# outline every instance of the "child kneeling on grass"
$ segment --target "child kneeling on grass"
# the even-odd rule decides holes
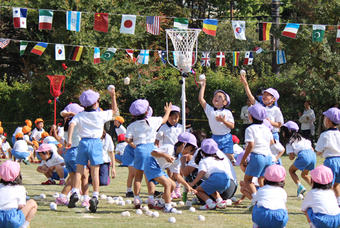
[[[0,167],[0,227],[26,228],[30,226],[28,225],[35,215],[37,211],[37,205],[35,201],[31,199],[26,202],[26,191],[24,186],[22,186],[22,177],[20,171],[20,164],[7,159]]]

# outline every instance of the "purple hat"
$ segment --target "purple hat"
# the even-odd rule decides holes
[[[227,106],[231,105],[230,104],[230,98],[228,94],[224,91],[219,89],[220,90],[216,90],[214,93],[214,96],[219,92],[223,93],[225,95],[227,102]]]
[[[80,112],[84,111],[84,108],[78,104],[76,103],[71,103],[69,104],[63,109],[67,112],[71,112],[77,114]]]
[[[333,180],[333,175],[332,171],[329,167],[322,165],[320,165],[313,170],[310,173],[313,181],[317,183],[325,185],[331,183]]]
[[[288,130],[293,131],[294,131],[298,132],[299,130],[299,126],[293,121],[289,121],[284,124],[282,125],[288,128]]]
[[[50,144],[44,143],[42,144],[41,144],[36,152],[44,152],[52,150],[52,146]]]
[[[267,117],[266,109],[259,103],[257,103],[253,105],[248,108],[248,113],[249,111],[250,115],[256,119],[261,121],[262,120],[266,119]]]
[[[336,124],[340,124],[340,109],[335,107],[328,109],[327,111],[323,112],[323,116],[324,115],[334,123]]]
[[[99,93],[95,92],[92,90],[87,90],[82,93],[79,98],[80,102],[83,107],[87,107],[91,106],[97,102],[100,96]]]
[[[219,149],[217,143],[211,138],[207,139],[204,139],[201,144],[201,149],[207,154],[216,154],[216,153]]]
[[[197,141],[196,137],[192,134],[188,132],[185,132],[181,133],[178,137],[178,141],[181,142],[188,143],[196,147],[197,149]]]
[[[269,128],[270,131],[272,131],[273,127],[269,121],[270,120],[264,119],[263,121],[263,125]]]
[[[279,98],[280,97],[278,91],[277,90],[272,88],[269,88],[265,90],[262,92],[266,92],[272,95],[275,99],[277,101]]]
[[[143,114],[147,112],[148,111],[149,103],[146,99],[136,99],[131,105],[129,109],[129,112],[134,116],[138,116]]]
[[[275,165],[268,166],[265,171],[264,176],[266,180],[273,182],[281,182],[285,180],[286,174],[285,168],[283,166],[274,164]]]
[[[171,112],[180,112],[180,108],[177,106],[176,105],[172,105]]]
[[[236,159],[236,163],[234,163],[238,166],[240,166],[242,159],[245,153],[245,151],[242,152],[238,155]],[[248,156],[246,160],[248,163],[250,160],[250,156]]]
[[[18,176],[20,172],[20,164],[16,162],[9,160],[6,161],[0,165],[0,178],[7,182],[10,182],[15,180]]]
[[[146,118],[152,117],[153,111],[152,107],[150,106],[149,105],[147,112]]]

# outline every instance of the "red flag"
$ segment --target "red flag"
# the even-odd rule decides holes
[[[134,50],[130,49],[126,49],[127,54],[130,56],[134,63],[135,61],[136,63],[137,58],[136,58],[133,56]]]
[[[216,66],[225,66],[225,56],[224,52],[218,52],[216,56]]]
[[[101,32],[108,32],[108,13],[95,13],[94,20],[94,30]]]

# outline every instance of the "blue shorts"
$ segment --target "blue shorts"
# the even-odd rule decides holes
[[[76,159],[78,152],[78,147],[71,147],[73,148],[68,149],[64,155],[64,159],[65,165],[69,173],[70,172],[76,172]]]
[[[116,160],[121,163],[122,163],[123,156],[119,154],[115,154],[115,160]]]
[[[305,170],[312,170],[315,168],[316,164],[316,155],[314,151],[312,150],[303,150],[299,152],[295,161],[294,162],[294,166],[300,170],[302,171]]]
[[[153,143],[149,143],[145,144],[139,144],[134,150],[134,168],[138,170],[144,171],[145,164],[147,159],[150,157],[151,157],[151,153],[154,148],[155,147]]]
[[[76,159],[76,163],[80,165],[88,165],[88,161],[90,161],[90,165],[94,166],[99,165],[103,163],[103,145],[101,139],[97,138],[82,138],[78,146],[78,153]]]
[[[11,151],[11,152],[13,156],[17,159],[25,159],[29,157],[30,155],[30,153],[28,152],[18,152],[14,150]]]
[[[60,180],[60,178],[56,171],[53,171],[52,176],[51,178],[55,180]],[[64,180],[68,175],[68,169],[67,171],[66,167],[64,167]]]
[[[258,225],[258,227],[265,228],[281,228],[285,227],[288,221],[288,214],[287,210],[281,209],[273,210],[262,207],[257,207],[259,206],[255,205],[252,212],[252,221]]]
[[[154,158],[155,157],[149,156],[151,157],[148,157],[145,163],[145,167],[144,172],[148,181],[154,181],[154,177],[155,178],[159,177],[164,176],[168,177],[168,175],[162,170],[157,162]]]
[[[261,154],[251,153],[250,158],[250,159],[246,168],[245,174],[249,176],[258,177],[262,177],[264,174],[265,170],[268,166],[272,164],[272,159],[271,155],[267,155],[267,156]]]
[[[125,166],[133,166],[134,164],[134,150],[136,150],[129,145],[127,145],[124,150],[124,153],[122,157],[122,164]]]
[[[340,183],[340,156],[335,156],[337,157],[327,157],[324,162],[324,165],[328,167],[332,170],[334,178],[333,181],[333,183]]]
[[[329,215],[320,213],[316,213],[314,214],[312,209],[308,207],[307,211],[309,218],[314,225],[315,227],[322,228],[336,228],[340,227],[340,214],[334,215]]]
[[[99,178],[100,186],[106,186],[110,184],[110,163],[104,163],[100,165],[99,174]]]
[[[202,184],[200,186],[204,191],[206,194],[210,195],[217,191],[217,192],[222,193],[227,190],[230,184],[230,179],[226,173],[212,173],[207,180],[204,180]]]
[[[274,140],[279,141],[279,133],[277,132],[272,132],[273,138]]]
[[[227,133],[229,134],[221,135],[212,135],[212,139],[218,144],[218,148],[223,152],[226,154],[232,154],[234,153],[233,148],[234,142],[233,144],[232,137],[231,133]]]
[[[24,223],[25,221],[25,217],[22,211],[23,210],[15,209],[10,209],[8,210],[0,210],[0,223],[1,227],[10,228],[17,228],[21,227]]]

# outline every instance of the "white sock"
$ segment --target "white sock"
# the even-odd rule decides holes
[[[338,197],[337,198],[338,205],[340,205],[340,196]]]
[[[61,192],[59,195],[60,198],[66,198],[66,195],[62,194]]]
[[[91,200],[90,199],[89,195],[83,195],[84,202],[85,201]]]
[[[80,195],[80,190],[77,188],[72,188],[71,192],[73,193],[71,194],[76,193],[78,195]]]
[[[212,199],[209,198],[209,199],[204,202],[208,205],[209,205],[213,203]]]
[[[99,196],[99,192],[93,192],[92,196],[97,198],[98,200]]]
[[[128,187],[127,190],[127,192],[132,192],[132,188],[130,187]]]
[[[60,178],[60,181],[64,181],[65,179],[64,178]]]
[[[29,227],[29,224],[31,224],[27,221],[25,221],[23,225],[22,224],[21,228],[25,228]]]
[[[171,203],[165,203],[165,207],[168,211],[169,210],[172,208]]]
[[[221,198],[217,198],[216,201],[218,203],[222,202],[224,200]]]

